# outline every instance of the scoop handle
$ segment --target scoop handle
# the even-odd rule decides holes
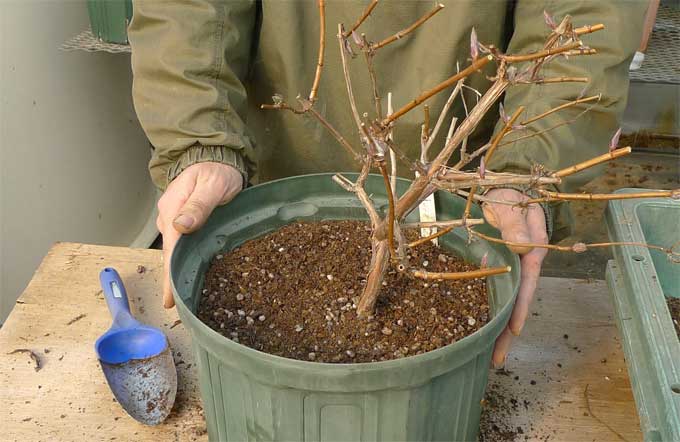
[[[113,327],[129,327],[136,323],[130,312],[130,308],[126,290],[118,272],[114,268],[106,267],[100,273],[100,281],[104,296],[113,320]]]

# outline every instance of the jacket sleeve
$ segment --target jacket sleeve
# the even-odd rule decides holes
[[[575,27],[603,23],[605,30],[582,36],[584,44],[597,50],[597,55],[554,58],[538,74],[545,78],[556,77],[589,77],[589,83],[567,83],[519,85],[512,86],[506,94],[504,104],[507,115],[512,114],[519,105],[526,105],[522,120],[583,96],[603,94],[598,102],[585,103],[557,112],[537,121],[518,134],[508,136],[509,140],[532,134],[538,135],[503,146],[496,151],[489,165],[492,170],[527,172],[533,164],[540,164],[551,170],[556,170],[588,159],[606,152],[611,138],[618,128],[627,100],[629,80],[628,67],[641,38],[642,26],[647,5],[647,1],[589,0],[571,0],[551,1],[521,0],[515,5],[514,28],[507,53],[525,53],[541,49],[549,32],[543,16],[544,10],[553,16],[558,24],[565,15],[569,14]],[[551,204],[553,219],[553,242],[570,233],[571,216],[567,204]],[[602,173],[603,167],[594,167],[566,178],[558,187],[561,191],[572,192]]]
[[[253,141],[244,122],[247,106],[246,91],[243,84],[248,73],[257,12],[255,0],[222,1],[202,0],[135,0],[133,19],[129,29],[129,39],[132,47],[133,97],[136,112],[143,128],[155,149],[149,166],[153,181],[163,190],[184,169],[195,163],[211,161],[232,165],[242,173],[246,182],[254,164]]]

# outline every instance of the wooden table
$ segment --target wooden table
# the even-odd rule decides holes
[[[140,250],[58,242],[48,253],[0,332],[0,439],[21,441],[56,440],[207,440],[195,371],[188,333],[178,321],[176,311],[162,309],[160,296],[161,252],[154,250]],[[522,426],[528,439],[571,440],[641,440],[636,412],[605,282],[550,278],[542,278],[531,318],[508,361],[506,374],[491,373],[491,383],[507,395],[528,400],[529,404],[507,413],[505,424]],[[179,388],[175,409],[164,425],[146,427],[129,418],[113,398],[96,359],[93,343],[110,325],[110,318],[99,286],[98,273],[105,265],[117,268],[125,282],[134,314],[142,321],[159,327],[168,334],[178,367]],[[28,353],[7,354],[16,349],[29,349],[39,357],[42,367],[38,372]]]

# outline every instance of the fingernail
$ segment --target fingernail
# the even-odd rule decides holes
[[[505,358],[503,361],[499,363],[495,363],[495,362],[492,364],[494,369],[499,370],[504,369],[505,365]]]
[[[520,329],[510,328],[511,333],[516,337],[519,337],[521,333],[522,329],[522,327],[518,328]]]
[[[183,214],[181,214],[175,218],[173,222],[175,224],[177,224],[187,229],[190,229],[194,223],[194,219],[191,216]]]

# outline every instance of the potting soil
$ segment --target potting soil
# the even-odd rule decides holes
[[[356,314],[356,306],[365,283],[371,252],[369,224],[359,221],[326,221],[322,222],[295,222],[267,235],[247,242],[230,252],[214,257],[208,270],[198,312],[199,318],[217,332],[236,342],[267,353],[300,360],[336,363],[352,363],[390,360],[434,350],[459,340],[476,331],[489,321],[489,308],[485,280],[427,281],[389,269],[373,317],[359,319]],[[412,249],[408,260],[411,266],[437,272],[456,272],[479,268],[450,255],[445,250],[429,242]],[[410,241],[418,237],[418,231],[405,232]]]

